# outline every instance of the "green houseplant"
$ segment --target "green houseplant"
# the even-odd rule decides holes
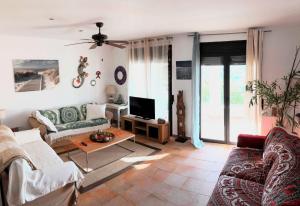
[[[288,125],[292,127],[292,131],[295,127],[299,126],[297,121],[295,121],[296,108],[300,103],[300,74],[299,67],[300,61],[299,57],[300,47],[297,46],[293,62],[292,67],[289,74],[281,78],[281,82],[278,82],[278,80],[268,83],[267,81],[260,81],[256,80],[248,82],[246,86],[246,91],[253,93],[248,106],[252,106],[259,103],[258,100],[261,99],[263,103],[263,109],[271,109],[276,117],[276,125],[284,127],[288,126]]]

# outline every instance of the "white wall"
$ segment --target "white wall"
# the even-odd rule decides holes
[[[118,92],[120,94],[123,96],[125,102],[128,102],[128,76],[129,78],[128,71],[128,50],[127,48],[123,49],[115,48],[113,49],[112,62],[112,67],[110,71],[109,72],[109,77],[108,81],[113,83],[113,84],[117,86]],[[118,85],[115,80],[114,77],[114,73],[117,66],[123,66],[125,69],[127,74],[127,78],[125,83],[122,85]]]
[[[300,46],[300,26],[287,26],[285,27],[274,27],[270,28],[272,32],[265,33],[264,39],[263,60],[263,65],[262,78],[267,81],[270,81],[281,78],[284,75],[288,74],[291,68],[293,59],[294,59],[295,51],[296,46]]]
[[[273,81],[277,79],[282,86],[284,81],[280,80],[284,75],[288,75],[291,69],[294,58],[296,46],[300,46],[300,26],[286,26],[284,27],[274,27],[270,28],[272,32],[265,33],[264,41],[263,56],[262,75],[262,79],[269,82]],[[298,106],[296,113],[300,112],[300,107]]]
[[[192,60],[193,37],[185,35],[177,35],[173,37],[172,46],[172,92],[174,96],[173,111],[173,134],[176,135],[177,133],[177,117],[176,113],[177,95],[179,90],[183,90],[183,97],[185,106],[186,122],[185,120],[186,130],[186,136],[191,137],[192,119],[192,115],[191,111],[192,104],[191,100],[192,96],[192,84],[191,80],[177,80],[176,77],[176,61]]]
[[[84,45],[65,47],[64,44],[73,43],[60,40],[39,38],[0,36],[0,57],[1,61],[0,92],[1,97],[0,102],[0,108],[7,108],[7,116],[3,122],[11,127],[18,127],[28,128],[27,119],[32,110],[51,108],[59,106],[70,105],[92,101],[102,102],[106,101],[104,90],[105,85],[108,83],[110,72],[112,68],[112,49],[108,46],[99,47],[94,50],[89,50],[88,46]],[[50,59],[59,60],[60,83],[55,88],[48,90],[28,92],[15,92],[14,85],[14,79],[12,63],[12,59]],[[80,55],[88,57],[89,65],[86,70],[89,74],[85,81],[84,85],[78,89],[73,88],[71,83],[73,78],[77,76],[77,68]],[[99,68],[102,73],[101,80],[97,80],[97,85],[94,87],[90,86],[90,80],[95,78],[95,73]],[[103,57],[103,62],[100,61]]]

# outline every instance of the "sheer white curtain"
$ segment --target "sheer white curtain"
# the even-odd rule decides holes
[[[247,59],[246,61],[247,65],[247,77],[246,75],[247,82],[249,81],[258,80],[262,80],[262,70],[263,48],[263,42],[264,32],[262,28],[250,28],[249,30],[248,28],[247,47],[246,55]],[[261,124],[262,114],[261,103],[261,99],[258,99],[258,103],[256,106],[256,104],[249,108],[249,115],[251,127],[252,127],[254,132],[259,133],[261,132]],[[252,94],[248,93],[247,98],[248,100],[247,102],[248,104]]]
[[[132,96],[155,99],[155,118],[163,118],[168,120],[168,48],[171,43],[169,39],[165,38],[155,38],[153,39],[146,39],[135,41],[130,42],[129,59],[129,96]]]

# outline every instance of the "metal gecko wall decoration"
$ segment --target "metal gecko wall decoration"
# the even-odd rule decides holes
[[[77,70],[78,71],[78,75],[77,77],[73,79],[72,84],[73,87],[76,88],[80,88],[83,84],[85,79],[88,75],[88,73],[83,70],[89,65],[87,61],[88,61],[88,58],[86,57],[80,56],[79,63]]]

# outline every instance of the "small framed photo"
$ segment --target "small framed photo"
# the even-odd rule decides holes
[[[192,61],[176,61],[176,79],[181,80],[191,80],[192,78]]]

